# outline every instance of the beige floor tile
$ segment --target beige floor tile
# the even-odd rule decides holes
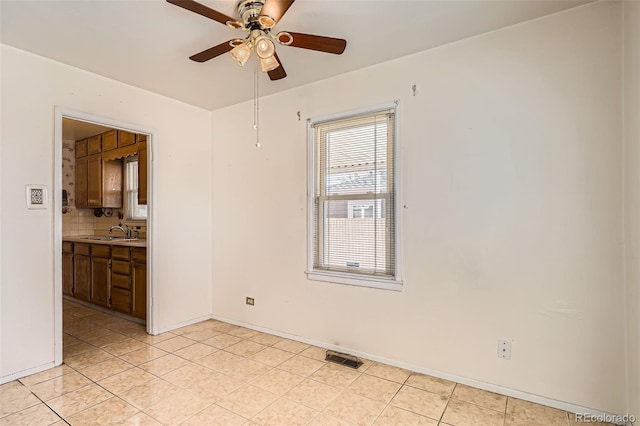
[[[242,339],[238,337],[226,334],[220,334],[213,337],[202,341],[202,343],[212,346],[218,349],[223,349],[227,347],[242,341]]]
[[[223,333],[227,333],[239,327],[228,323],[227,323],[215,320],[210,320],[203,323],[202,326],[205,327],[222,332]]]
[[[311,375],[312,380],[313,379],[338,388],[345,388],[355,381],[361,374],[356,370],[343,366],[331,363],[328,363]]]
[[[189,361],[171,354],[169,354],[142,364],[138,367],[153,374],[157,376],[162,376],[176,369],[189,363]]]
[[[389,405],[385,409],[374,423],[377,426],[404,426],[408,425],[417,426],[438,426],[438,421],[418,414]]]
[[[206,379],[196,382],[188,389],[193,393],[197,395],[202,399],[212,402],[217,402],[219,401],[234,391],[245,385],[243,381],[219,372],[212,372]]]
[[[63,348],[82,342],[81,340],[65,332],[64,334],[63,332]]]
[[[505,413],[506,405],[507,397],[502,395],[460,384],[457,384],[453,393],[452,397],[456,399],[474,404],[486,408],[487,408]]]
[[[183,335],[189,332],[196,332],[204,329],[206,329],[202,327],[203,322],[198,322],[200,323],[191,324],[187,326],[182,327],[172,331],[175,335]]]
[[[0,426],[39,425],[50,425],[62,419],[46,405],[42,403],[38,404],[30,407],[5,417],[0,418]]]
[[[392,400],[390,404],[397,407],[408,410],[421,415],[435,419],[440,419],[448,401],[448,398],[434,393],[407,386],[403,386],[398,393]]]
[[[189,346],[195,343],[193,340],[180,336],[176,336],[158,343],[154,343],[153,346],[167,352],[174,352],[181,349]]]
[[[180,425],[183,426],[201,426],[205,425],[210,426],[239,426],[245,424],[246,419],[219,406],[214,404],[200,412]]]
[[[183,388],[187,388],[200,381],[204,380],[216,372],[199,364],[190,363],[185,365],[162,376],[162,379]]]
[[[221,350],[201,358],[196,361],[197,363],[214,370],[219,371],[225,371],[232,370],[236,368],[240,368],[241,365],[244,360],[244,358],[234,354]]]
[[[219,350],[211,346],[200,343],[197,343],[174,352],[174,355],[180,356],[182,358],[192,361],[194,361],[203,357],[211,354]]]
[[[96,349],[89,351],[73,357],[65,358],[64,363],[70,367],[76,369],[82,369],[114,358],[114,356],[107,352],[101,349]]]
[[[292,373],[304,376],[310,376],[325,365],[326,363],[299,355],[297,355],[279,365],[278,368],[283,369]]]
[[[275,368],[260,376],[259,376],[251,381],[252,385],[256,386],[280,396],[285,394],[299,384],[306,378]]]
[[[362,374],[347,388],[347,392],[354,393],[386,404],[390,402],[400,389],[402,385],[398,383],[383,379],[373,376]]]
[[[200,327],[199,329],[186,332],[182,336],[189,339],[199,342],[209,339],[222,333],[221,332],[214,330]]]
[[[57,377],[74,372],[74,370],[64,364],[59,366],[34,374],[21,378],[19,381],[28,387],[51,379]]]
[[[276,400],[277,396],[272,393],[255,386],[249,385],[245,385],[223,398],[217,404],[245,418],[251,418],[253,417]]]
[[[138,413],[122,422],[121,426],[163,426],[161,423],[149,416],[143,412],[138,412]]]
[[[351,424],[339,419],[329,416],[325,413],[321,413],[313,419],[309,424],[309,426],[351,426]],[[406,425],[401,425],[404,426]]]
[[[277,343],[273,345],[273,347],[290,352],[297,354],[310,347],[310,345],[300,342],[288,339],[283,339]]]
[[[328,405],[323,411],[327,415],[340,419],[354,425],[371,425],[385,408],[385,404],[357,395],[345,392]]]
[[[143,342],[149,344],[153,345],[172,338],[176,336],[176,334],[170,332],[166,332],[158,335],[143,334],[145,335],[136,335],[134,338]]]
[[[243,361],[238,365],[229,366],[229,368],[223,368],[222,372],[242,380],[248,382],[268,372],[273,367],[247,359],[243,358]]]
[[[95,336],[84,338],[83,340],[88,343],[98,347],[101,347],[128,339],[128,337],[124,335],[119,333],[112,332],[102,336]]]
[[[233,329],[228,331],[227,334],[228,334],[238,337],[242,339],[247,339],[259,333],[258,332],[258,331],[242,327],[237,327]]]
[[[85,425],[89,426],[98,425],[116,425],[121,424],[127,419],[139,412],[139,410],[117,397],[113,397],[92,407],[68,417],[68,421],[74,426],[80,426]]]
[[[411,373],[405,383],[407,385],[448,397],[452,394],[457,383],[447,380],[438,378],[431,376],[418,373]]]
[[[153,404],[144,410],[144,412],[161,423],[167,425],[178,425],[211,405],[211,403],[203,400],[190,392],[184,391],[180,393],[163,399]]]
[[[267,346],[254,342],[248,340],[244,340],[224,349],[227,351],[243,357],[249,357],[267,348]]]
[[[76,372],[72,372],[61,376],[55,377],[47,381],[36,384],[31,387],[31,391],[39,398],[44,401],[47,401],[62,395],[86,386],[92,383],[88,378]]]
[[[134,366],[118,358],[114,358],[87,368],[79,369],[78,371],[93,381],[97,381],[109,377],[127,370]]]
[[[119,356],[138,350],[146,348],[148,345],[144,343],[137,340],[131,338],[127,338],[127,339],[114,343],[104,346],[103,349],[108,352],[114,355]]]
[[[23,410],[41,403],[41,401],[26,387],[18,381],[13,381],[0,385],[0,418]]]
[[[119,395],[127,391],[136,386],[141,385],[152,380],[156,379],[156,376],[148,372],[136,367],[99,381],[98,384],[106,389],[115,395]]]
[[[455,399],[451,399],[448,404],[442,418],[442,422],[457,426],[503,426],[505,417],[504,412],[497,411],[482,407],[466,402]]]
[[[167,355],[168,353],[164,351],[149,345],[145,347],[119,356],[120,358],[134,365],[139,365],[161,357]]]
[[[78,340],[76,344],[65,346],[63,344],[63,357],[66,358],[72,357],[96,349],[96,346],[86,343],[82,341]]]
[[[507,404],[505,426],[569,426],[569,416],[566,412],[515,398],[507,398]]]
[[[273,335],[265,333],[258,332],[248,338],[248,340],[268,346],[272,346],[277,343],[283,340],[283,338]]]
[[[139,409],[143,410],[159,401],[184,392],[184,390],[162,379],[157,378],[135,386],[119,395],[120,398]]]
[[[316,416],[320,413],[307,407],[286,399],[279,399],[252,418],[252,421],[262,426],[305,425]]]
[[[287,398],[316,410],[322,410],[341,394],[342,390],[311,379],[306,379],[300,384],[289,391],[285,396]]]
[[[325,361],[326,357],[326,349],[315,346],[311,346],[300,352],[300,355],[317,360],[321,361]]]
[[[410,371],[388,365],[379,363],[375,363],[365,370],[365,373],[371,375],[385,379],[400,383],[404,383],[411,374]]]
[[[265,347],[267,348],[253,355],[249,359],[271,366],[275,367],[294,356],[294,354],[283,350],[271,347]]]
[[[91,384],[55,398],[46,403],[59,415],[65,418],[105,401],[113,396],[112,394],[95,384]]]

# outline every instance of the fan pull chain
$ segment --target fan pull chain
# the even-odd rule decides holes
[[[255,145],[258,149],[260,147],[259,130],[259,79],[258,60],[254,63],[256,64],[254,74],[255,74],[254,87],[254,122],[253,127],[256,131],[256,141]]]

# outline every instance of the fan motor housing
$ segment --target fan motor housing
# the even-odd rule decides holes
[[[265,0],[242,0],[238,2],[237,9],[239,14],[242,18],[243,22],[248,28],[252,23],[257,21],[263,6],[264,6]]]

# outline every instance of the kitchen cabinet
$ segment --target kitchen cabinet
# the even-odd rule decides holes
[[[74,257],[73,261],[74,267],[74,289],[73,293],[74,297],[82,300],[89,301],[90,299],[91,273],[91,263],[90,252],[91,248],[90,244],[74,243]]]
[[[91,279],[90,292],[91,296],[90,301],[98,306],[109,307],[110,291],[110,266],[111,262],[110,253],[110,247],[106,245],[91,245]]]
[[[147,154],[147,135],[137,135],[138,139],[138,205],[145,205],[148,203],[147,194],[148,183],[147,176],[147,163],[148,159]]]
[[[101,154],[98,154],[76,159],[76,167],[75,171],[76,181],[76,207],[81,208],[92,208],[101,207],[122,208],[122,160],[103,161]]]
[[[136,142],[136,135],[133,133],[125,131],[119,130],[118,131],[118,147],[123,147],[127,146],[132,145]]]
[[[131,300],[132,302],[131,289],[132,282],[131,280],[130,247],[113,247],[112,252],[112,269],[111,273],[112,279],[112,294],[111,309],[131,315]]]
[[[88,207],[88,181],[87,183],[88,169],[87,158],[86,157],[82,158],[76,158],[75,175],[76,178],[75,187],[76,192],[75,197],[75,203],[76,207],[80,208],[84,208]]]
[[[87,139],[87,155],[101,154],[102,150],[102,135],[96,135]]]
[[[86,179],[87,183],[87,207],[101,207],[102,199],[102,159],[100,155],[93,155],[87,158],[87,175]]]
[[[102,134],[102,151],[107,151],[115,149],[118,147],[117,132],[116,130],[111,130]]]
[[[146,318],[147,292],[147,277],[146,254],[146,248],[134,247],[132,251],[132,316],[145,320]]]
[[[73,242],[63,242],[62,257],[62,288],[63,294],[71,296],[73,295],[74,285],[74,267]]]
[[[86,157],[87,155],[87,139],[83,139],[83,140],[76,141],[75,146],[75,157],[78,158]]]

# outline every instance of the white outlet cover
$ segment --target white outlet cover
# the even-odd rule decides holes
[[[30,184],[26,186],[26,204],[28,209],[44,209],[48,208],[48,191],[46,185]]]
[[[508,360],[511,359],[511,343],[510,341],[502,340],[498,340],[498,343],[497,354],[499,358],[506,359]]]

